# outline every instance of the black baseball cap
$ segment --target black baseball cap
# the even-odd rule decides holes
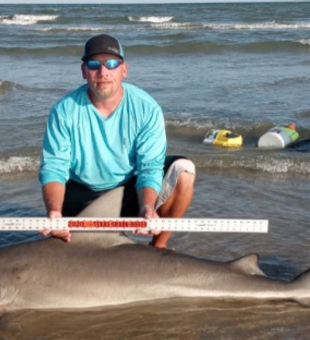
[[[123,49],[119,41],[115,38],[109,35],[105,34],[100,34],[89,39],[86,43],[84,49],[84,54],[82,58],[80,58],[84,61],[88,59],[92,56],[96,54],[109,54],[114,55],[121,58],[122,59],[124,59],[124,54]]]

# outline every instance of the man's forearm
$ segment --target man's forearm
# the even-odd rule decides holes
[[[139,190],[138,191],[138,198],[140,210],[147,206],[153,209],[155,209],[155,207],[157,200],[158,196],[155,190],[150,187],[145,187]]]
[[[61,213],[63,205],[65,193],[65,186],[62,184],[58,182],[52,182],[45,184],[42,189],[43,191],[43,196],[48,216],[50,212],[57,212]]]
[[[155,190],[149,187],[146,187],[138,191],[138,195],[140,208],[140,216],[147,218],[159,218],[159,217],[155,209],[156,204],[158,196]],[[160,248],[166,248],[166,245],[171,235],[171,232],[164,232],[154,231],[150,233],[153,235],[153,239],[150,245]]]

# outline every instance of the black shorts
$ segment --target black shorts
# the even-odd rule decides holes
[[[72,217],[76,216],[83,210],[91,203],[109,190],[98,191],[94,191],[87,187],[73,180],[69,180],[66,185],[66,189],[62,213],[64,217]],[[139,207],[137,193],[135,189],[136,178],[134,175],[124,186],[124,192],[122,202],[121,217],[137,217],[139,213]],[[167,156],[165,160],[164,171],[165,175],[170,166],[173,162],[177,160],[186,157],[175,155],[177,156]]]

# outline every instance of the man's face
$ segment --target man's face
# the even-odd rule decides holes
[[[122,95],[122,90],[121,83],[123,79],[127,76],[127,64],[117,57],[112,55],[106,54],[93,55],[91,59],[100,61],[101,64],[99,68],[95,70],[88,67],[85,61],[82,65],[82,71],[83,79],[86,79],[88,83],[91,92],[90,95],[95,97],[94,99],[98,100],[115,99],[120,99]],[[103,63],[110,59],[113,59],[122,62],[117,68],[113,69],[108,69],[109,63],[106,67]]]

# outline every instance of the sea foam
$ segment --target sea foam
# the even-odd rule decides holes
[[[292,23],[278,23],[274,21],[269,22],[256,23],[248,24],[244,23],[230,24],[208,24],[204,25],[204,28],[218,30],[288,30],[305,29],[309,29],[310,27],[310,23],[306,22]]]
[[[301,44],[304,45],[310,45],[310,39],[299,39],[301,40],[297,40],[296,42]]]
[[[0,175],[3,174],[8,174],[19,173],[24,172],[37,171],[39,166],[39,159],[32,157],[18,157],[14,156],[16,157],[9,157],[8,159],[4,159],[0,160]]]
[[[106,31],[110,29],[108,27],[98,26],[62,26],[58,25],[60,26],[39,27],[35,29],[38,31],[46,31],[44,32],[55,31],[61,32],[70,31],[78,32],[97,31]]]
[[[53,21],[57,19],[59,17],[56,15],[33,15],[15,14],[15,15],[4,17],[0,17],[0,23],[10,25],[31,25],[35,24],[40,21]]]
[[[171,21],[174,18],[169,16],[159,17],[154,16],[140,17],[134,17],[130,16],[128,17],[129,21],[138,22],[145,22],[158,23],[162,23]]]

